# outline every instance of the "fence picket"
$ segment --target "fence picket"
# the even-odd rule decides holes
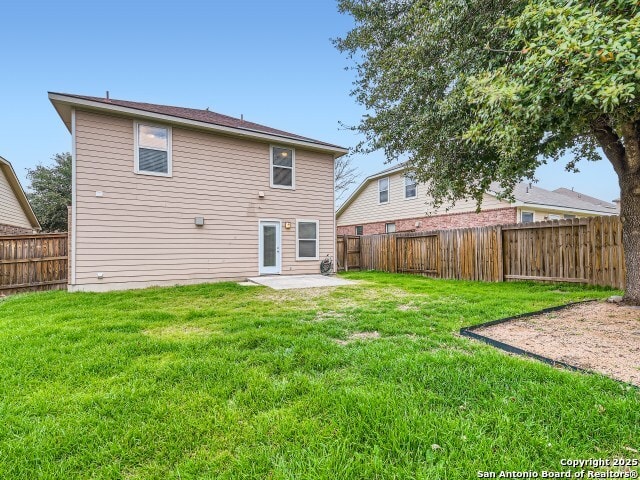
[[[19,235],[0,236],[0,294],[8,294],[26,291],[60,289],[66,288],[67,280],[67,233],[61,234]]]
[[[420,232],[338,237],[338,269],[342,270],[343,247],[349,251],[348,268],[394,272],[419,274],[439,278],[485,281],[509,281],[520,280],[561,281],[608,286],[624,289],[625,271],[621,223],[618,217],[594,217],[586,219],[570,219],[520,224]]]

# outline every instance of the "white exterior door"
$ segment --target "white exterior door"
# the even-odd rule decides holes
[[[281,274],[281,226],[279,221],[259,221],[259,275],[272,274]]]

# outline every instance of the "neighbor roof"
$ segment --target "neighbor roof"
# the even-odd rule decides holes
[[[519,183],[514,188],[513,194],[516,204],[527,205],[535,205],[576,210],[583,210],[608,214],[616,213],[617,207],[613,204],[605,201],[563,188],[552,191],[541,188],[531,184]],[[405,171],[409,162],[403,162],[366,177],[356,189],[336,211],[336,216],[341,215],[344,211],[359,195],[370,181],[398,172]],[[496,196],[503,191],[499,184],[494,182],[487,193]]]
[[[516,201],[525,204],[531,204],[570,209],[594,211],[606,214],[616,213],[617,209],[615,205],[608,202],[587,196],[589,200],[582,198],[577,195],[572,195],[565,193],[572,191],[565,188],[550,191],[531,184],[523,183],[519,183],[514,187],[513,195]],[[491,184],[491,191],[497,193],[503,191],[496,182]]]
[[[596,205],[601,205],[608,208],[618,208],[613,202],[607,202],[603,200],[567,188],[562,187],[553,191],[577,199]]]
[[[178,123],[188,123],[189,125],[209,128],[223,133],[262,138],[268,140],[284,141],[298,145],[303,145],[320,150],[329,151],[338,157],[345,154],[349,151],[342,147],[252,122],[214,112],[207,109],[197,109],[99,97],[49,92],[49,98],[67,126],[71,131],[71,108],[79,106],[91,109],[113,111]]]
[[[41,226],[33,210],[13,168],[10,162],[0,156],[0,169],[4,174],[8,181],[14,193],[33,229],[40,230]]]

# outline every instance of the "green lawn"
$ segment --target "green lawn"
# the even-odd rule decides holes
[[[0,301],[0,479],[59,478],[194,478],[475,479],[479,470],[561,470],[562,458],[637,458],[640,447],[640,392],[604,377],[558,370],[534,361],[514,357],[457,335],[459,327],[578,300],[612,295],[608,290],[565,285],[495,284],[434,280],[413,276],[373,273],[348,273],[345,277],[362,281],[358,286],[308,291],[278,291],[229,283],[101,294],[54,292],[20,295]],[[380,338],[338,344],[354,333],[379,331]]]

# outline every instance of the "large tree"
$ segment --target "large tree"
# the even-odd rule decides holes
[[[627,276],[626,301],[640,303],[640,77],[639,46],[640,30],[639,3],[634,0],[571,1],[547,0],[536,1],[418,0],[341,0],[340,9],[353,15],[357,25],[336,45],[356,59],[358,75],[353,94],[371,111],[356,128],[367,136],[358,148],[366,151],[383,147],[391,160],[409,154],[418,179],[426,183],[437,204],[472,197],[479,201],[493,180],[502,183],[508,196],[515,184],[524,178],[533,179],[537,166],[549,159],[559,160],[569,149],[575,153],[567,168],[575,168],[576,159],[598,160],[600,148],[616,170],[621,188],[621,212]]]
[[[71,154],[67,152],[55,154],[52,158],[53,164],[48,166],[40,164],[36,168],[28,170],[27,176],[30,182],[28,197],[34,211],[44,231],[67,231],[67,206],[71,204],[72,194],[72,165]]]

